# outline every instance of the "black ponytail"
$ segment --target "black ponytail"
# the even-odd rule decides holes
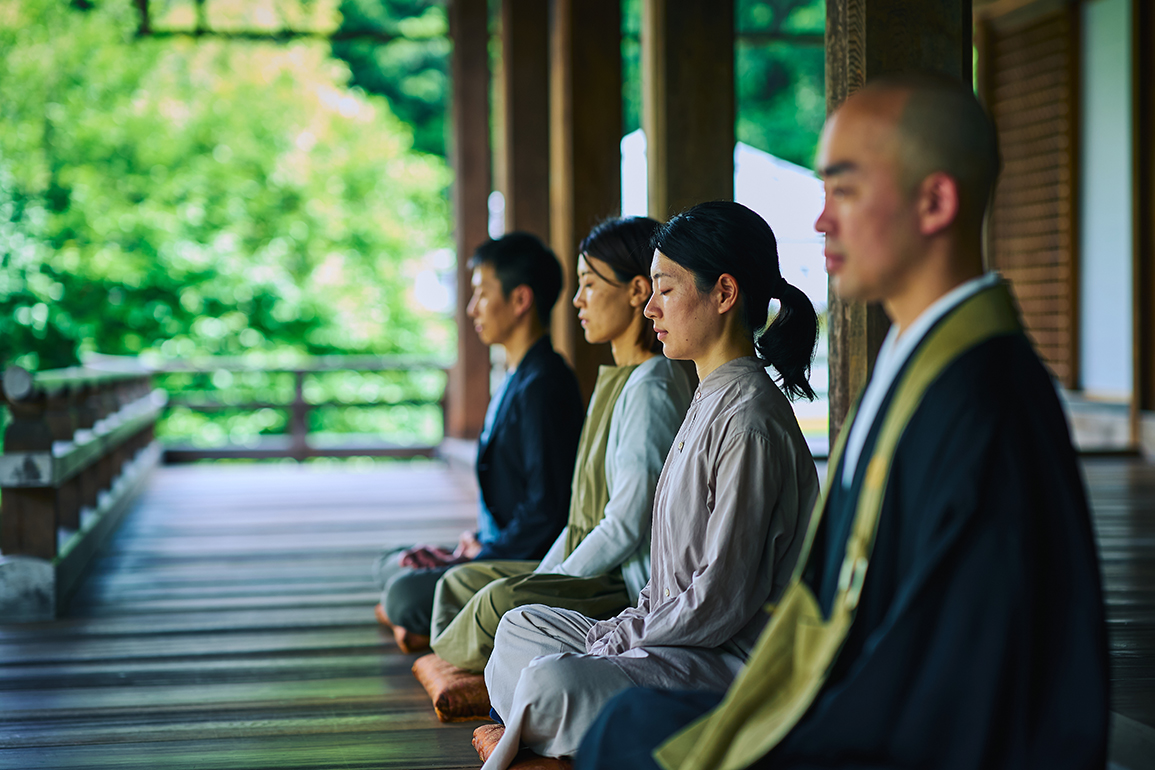
[[[813,400],[816,396],[807,380],[818,337],[818,319],[812,304],[805,294],[782,279],[779,267],[776,240],[770,227],[759,215],[739,203],[727,201],[716,201],[697,205],[674,217],[658,228],[651,243],[653,248],[694,274],[698,291],[708,293],[723,273],[732,274],[739,286],[741,319],[751,334],[759,357],[779,373],[777,381],[786,395],[792,399],[803,397]],[[781,309],[767,327],[770,300],[779,298]]]
[[[803,292],[783,279],[780,283],[778,294],[780,309],[765,331],[755,337],[755,348],[762,359],[772,365],[780,373],[779,384],[791,400],[804,397],[812,401],[817,397],[808,380],[811,364],[818,338],[818,319],[812,303]]]

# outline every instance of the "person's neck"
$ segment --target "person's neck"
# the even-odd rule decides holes
[[[693,359],[696,369],[699,383],[703,381],[714,371],[723,365],[736,359],[755,355],[755,349],[752,340],[745,333],[740,334],[727,334],[704,355],[698,358]]]
[[[517,327],[512,331],[508,338],[501,343],[505,351],[505,364],[508,371],[514,371],[531,347],[545,335],[545,330],[535,318],[534,322],[528,322]]]
[[[886,312],[899,337],[931,306],[954,289],[971,280],[980,277],[983,273],[981,254],[977,244],[970,248],[946,250],[922,262],[922,270],[908,278],[900,289],[881,301]]]
[[[610,341],[612,355],[616,366],[638,365],[654,357],[656,354],[643,344],[642,324],[646,321],[639,316],[641,323],[636,322],[631,324],[622,334]]]

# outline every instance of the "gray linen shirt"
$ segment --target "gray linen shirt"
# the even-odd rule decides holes
[[[639,365],[630,375],[612,411],[605,462],[605,473],[609,496],[602,520],[563,561],[568,526],[564,529],[535,571],[581,577],[598,575],[620,566],[631,600],[635,602],[650,576],[650,532],[655,488],[673,439],[685,415],[692,396],[690,380],[680,364],[658,355]]]
[[[787,399],[772,381],[758,358],[750,357],[730,361],[709,374],[699,386],[665,463],[656,488],[652,530],[651,577],[636,606],[590,628],[586,646],[590,654],[617,655],[634,648],[659,646],[720,648],[745,660],[769,617],[761,607],[778,596],[791,578],[819,489],[815,465]]]

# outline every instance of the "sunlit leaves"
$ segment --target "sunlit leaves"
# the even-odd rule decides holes
[[[404,264],[448,246],[447,170],[443,160],[410,151],[411,135],[383,100],[346,87],[348,71],[321,43],[265,44],[183,39],[135,40],[135,14],[129,2],[103,3],[83,14],[53,0],[0,0],[0,159],[0,357],[42,367],[70,364],[79,350],[133,354],[149,351],[181,356],[262,351],[447,353],[452,343],[451,326],[412,303]]]

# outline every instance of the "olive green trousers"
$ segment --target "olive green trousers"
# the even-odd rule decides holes
[[[595,619],[611,618],[632,604],[621,575],[617,572],[591,577],[584,577],[532,572],[538,561],[482,561],[455,566],[444,574],[436,585],[431,628],[433,636],[431,646],[438,656],[460,668],[479,673],[483,672],[492,651],[498,624],[506,611],[528,604],[539,604],[573,610]]]

